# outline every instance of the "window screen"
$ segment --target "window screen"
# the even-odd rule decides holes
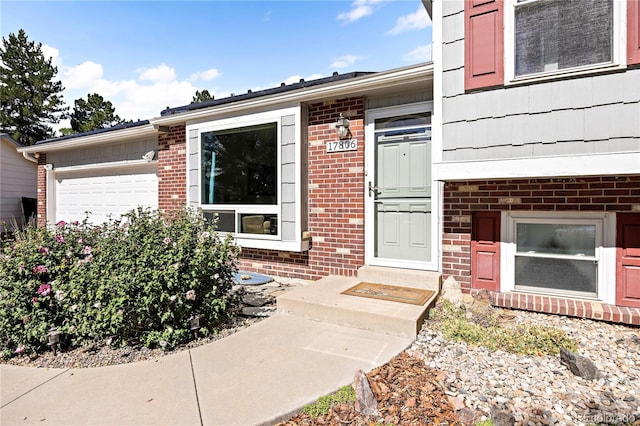
[[[597,246],[597,225],[589,223],[554,223],[550,221],[544,221],[540,223],[516,223],[515,283],[517,288],[522,287],[531,287],[560,292],[565,290],[593,295],[597,292],[597,273],[598,269]]]
[[[613,61],[613,0],[539,0],[516,5],[515,12],[515,75],[520,76],[609,62]]]

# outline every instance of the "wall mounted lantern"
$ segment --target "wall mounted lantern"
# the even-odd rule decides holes
[[[349,120],[345,117],[344,118],[343,113],[340,113],[340,115],[335,125],[336,130],[338,138],[340,139],[344,139],[351,134],[349,128],[350,124]]]

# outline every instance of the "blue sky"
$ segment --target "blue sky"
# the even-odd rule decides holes
[[[0,0],[0,30],[3,37],[24,28],[30,40],[42,43],[45,54],[51,56],[58,67],[58,76],[66,88],[64,99],[70,105],[78,98],[95,92],[112,101],[119,116],[128,119],[145,119],[157,116],[165,106],[175,107],[189,103],[196,90],[208,89],[216,98],[277,86],[281,83],[330,76],[333,72],[382,71],[428,61],[431,57],[431,24],[420,0],[282,1],[58,1]]]

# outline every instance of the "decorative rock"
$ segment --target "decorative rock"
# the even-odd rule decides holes
[[[442,288],[441,297],[446,300],[453,304],[457,307],[460,307],[462,302],[462,297],[463,297],[460,285],[454,277],[450,276],[444,281]]]
[[[353,386],[355,390],[356,397],[355,406],[356,411],[364,415],[377,416],[378,414],[378,403],[372,391],[368,380],[363,370],[357,370],[354,376],[354,381]]]
[[[269,299],[258,294],[254,294],[250,293],[244,296],[242,300],[244,304],[255,307],[260,307],[265,305],[269,303]]]
[[[513,415],[507,411],[498,409],[498,406],[492,406],[490,411],[491,415],[491,419],[495,426],[513,426],[515,423],[515,419]]]
[[[248,316],[259,317],[267,317],[271,316],[276,313],[276,307],[245,307],[241,310],[242,315]]]
[[[463,399],[459,397],[447,395],[448,400],[451,405],[453,406],[456,411],[460,410],[466,407]]]
[[[593,362],[587,358],[573,353],[565,348],[560,348],[560,357],[561,361],[573,374],[588,380],[593,380],[599,378],[599,371]]]
[[[461,409],[457,413],[460,423],[466,426],[474,426],[481,421],[481,415],[475,410],[466,407]]]

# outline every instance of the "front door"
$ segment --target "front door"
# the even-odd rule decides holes
[[[368,263],[376,265],[416,268],[423,268],[432,261],[432,198],[431,175],[431,136],[430,113],[424,113],[378,118],[373,121],[373,141],[368,145],[373,156],[367,175],[367,202],[369,213],[367,217],[370,222],[368,229]]]

